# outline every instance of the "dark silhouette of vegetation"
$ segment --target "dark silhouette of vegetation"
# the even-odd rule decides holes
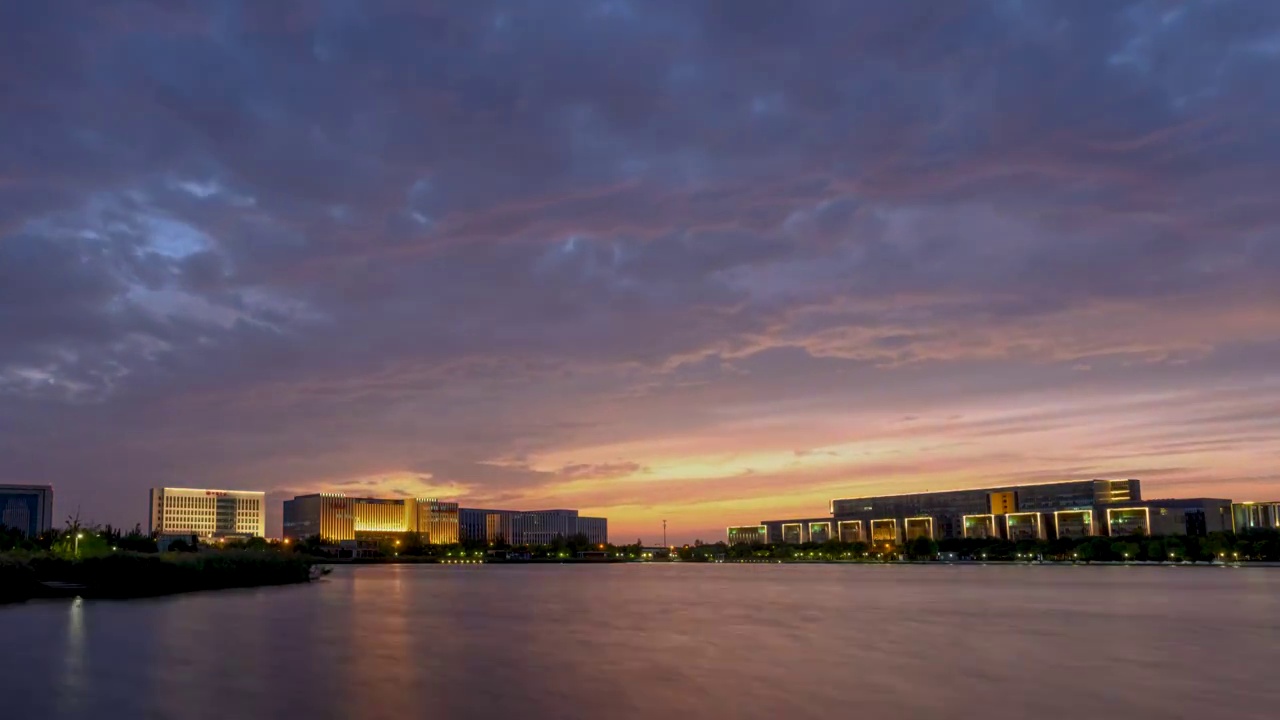
[[[925,538],[919,538],[901,547],[872,546],[861,542],[845,543],[833,540],[822,543],[706,545],[696,551],[680,552],[681,559],[695,560],[715,555],[711,548],[719,547],[721,555],[731,561],[755,560],[828,561],[876,561],[909,558],[924,559],[940,556],[950,559],[974,561],[1023,561],[1030,560],[1092,562],[1240,562],[1259,561],[1280,562],[1280,531],[1258,530],[1243,534],[1213,533],[1203,537],[1147,537],[1141,536],[1062,538],[1050,541],[1028,540],[1013,542],[1001,539],[946,539],[934,542]]]
[[[910,559],[915,560],[929,560],[934,558],[938,555],[939,549],[938,543],[929,537],[921,536],[915,538],[907,544],[907,554]]]
[[[27,562],[15,557],[0,556],[0,603],[13,602],[27,599],[34,596],[40,587],[35,571]]]
[[[0,556],[0,597],[7,601],[20,600],[50,592],[45,582],[74,588],[74,593],[85,597],[118,598],[141,597],[206,590],[306,582],[311,579],[313,562],[306,558],[290,554],[237,551],[219,551],[204,553],[180,553],[146,554],[120,551],[99,556],[76,558],[45,552],[24,556]]]

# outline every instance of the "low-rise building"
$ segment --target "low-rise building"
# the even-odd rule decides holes
[[[972,489],[836,499],[830,502],[831,517],[763,521],[770,543],[806,543],[835,539],[845,542],[864,542],[874,545],[895,545],[923,537],[932,539],[965,538],[997,538],[1018,540],[1036,540],[1059,536],[1080,536],[1101,534],[1097,529],[1104,521],[1101,510],[1117,503],[1131,504],[1142,501],[1139,480],[1094,480],[999,486]]]
[[[1161,499],[1123,505],[1105,510],[1107,534],[1112,536],[1135,535],[1154,535],[1203,536],[1215,532],[1230,532],[1232,528],[1232,504],[1230,500],[1210,498],[1180,498],[1176,499]]]
[[[727,542],[729,545],[744,544],[748,544],[753,545],[766,543],[768,538],[768,531],[766,526],[762,525],[748,525],[746,526],[731,526],[727,528]]]
[[[1198,536],[1241,528],[1280,528],[1280,503],[1232,503],[1228,500],[1209,498],[1142,500],[1140,481],[1095,479],[1049,483],[831,500],[832,517],[761,521],[767,543],[809,543],[837,539],[843,542],[865,542],[874,546],[895,545],[923,537],[940,540],[958,538],[1028,541],[1137,534]],[[729,530],[746,534],[753,526],[740,526]]]
[[[1280,502],[1240,502],[1231,504],[1232,526],[1235,532],[1244,533],[1253,530],[1280,530]]]

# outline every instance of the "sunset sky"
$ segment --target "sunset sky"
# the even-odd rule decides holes
[[[609,517],[614,541],[659,540],[665,518],[673,541],[722,539],[724,525],[826,513],[831,497],[1089,477],[1140,477],[1147,495],[1280,500],[1280,2],[689,0],[314,2],[13,2],[0,5],[0,482],[53,483],[58,516],[145,527],[148,486],[267,490],[269,535],[280,533],[280,500],[307,491],[436,496],[479,507],[573,507]]]

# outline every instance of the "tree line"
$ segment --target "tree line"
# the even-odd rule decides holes
[[[818,543],[783,544],[697,544],[677,549],[677,556],[685,561],[742,560],[859,560],[866,561],[903,559],[926,560],[944,556],[964,560],[1013,561],[1033,559],[1055,561],[1101,562],[1106,561],[1157,562],[1265,561],[1280,562],[1280,531],[1257,530],[1244,533],[1217,532],[1202,536],[1143,536],[1068,538],[1052,540],[1027,540],[1016,542],[1000,539],[945,539],[936,541],[922,536],[901,544],[829,541]]]

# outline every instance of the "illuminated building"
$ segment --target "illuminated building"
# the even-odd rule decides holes
[[[1050,513],[1063,510],[1091,510],[1100,506],[1141,501],[1140,480],[1084,480],[1037,484],[999,486],[986,488],[836,499],[830,502],[831,514],[837,519],[860,519],[868,521],[880,518],[893,518],[900,521],[899,528],[909,518],[932,518],[932,536],[936,539],[971,537],[983,532],[980,520],[966,533],[965,518],[983,516],[1002,518],[1014,513]],[[999,522],[993,522],[990,531],[1000,532]]]
[[[1000,486],[974,489],[835,499],[830,502],[830,518],[763,520],[770,543],[820,542],[829,537],[838,537],[841,541],[897,544],[920,536],[938,540],[957,538],[1002,539],[1045,539],[1062,529],[1063,537],[1081,537],[1104,532],[1096,528],[1105,524],[1102,512],[1107,506],[1142,505],[1140,481],[1134,479],[1118,480],[1093,479],[1050,483]]]
[[[296,497],[284,502],[284,536],[295,540],[317,535],[330,542],[387,537],[408,533],[418,534],[424,542],[431,544],[452,544],[459,541],[458,504],[429,498],[401,498],[395,499],[348,497],[344,494],[321,493]]]
[[[871,540],[873,544],[897,544],[900,539],[898,535],[898,525],[896,519],[885,519],[874,519],[870,521],[871,535]]]
[[[1150,510],[1145,507],[1120,507],[1118,508],[1107,508],[1106,515],[1108,534],[1112,536],[1139,535],[1150,535]]]
[[[1088,480],[1080,481],[842,499],[831,501],[832,518],[768,520],[761,521],[768,543],[793,543],[822,542],[831,537],[832,528],[841,542],[867,542],[876,546],[910,541],[920,536],[937,540],[959,538],[1020,541],[1062,538],[1075,539],[1104,535],[1121,536],[1134,534],[1203,536],[1210,533],[1253,528],[1280,528],[1280,503],[1234,503],[1224,499],[1202,498],[1142,500],[1139,480]]]
[[[797,544],[806,541],[803,530],[805,523],[786,523],[781,526],[782,543]]]
[[[1207,498],[1164,499],[1141,502],[1107,509],[1105,522],[1108,534],[1113,536],[1136,535],[1173,535],[1204,536],[1209,533],[1231,531],[1233,527],[1232,504],[1230,500]]]
[[[1233,527],[1232,506],[1231,500],[1208,498],[1193,498],[1191,499],[1162,499],[1147,501],[1139,504],[1149,510],[1149,532],[1153,535],[1176,535],[1203,536],[1215,532],[1231,532]]]
[[[1232,524],[1234,532],[1243,533],[1253,530],[1269,529],[1274,530],[1280,530],[1280,502],[1241,502],[1231,504]]]
[[[831,521],[826,520],[824,521],[812,522],[808,523],[809,541],[818,543],[825,542],[832,539],[831,526]]]
[[[999,538],[993,513],[975,515],[966,515],[962,517],[962,537],[967,538],[982,539]]]
[[[727,528],[727,543],[730,545],[743,544],[762,544],[767,542],[767,528],[763,525],[750,525],[746,526],[732,526]]]
[[[1094,535],[1093,510],[1065,510],[1053,512],[1054,532],[1057,538],[1082,538]]]
[[[262,537],[265,533],[265,496],[264,492],[163,487],[150,489],[149,529],[151,533],[161,535],[194,535],[202,537]]]
[[[848,543],[861,541],[865,539],[865,534],[862,521],[857,520],[851,521],[837,521],[837,536],[839,541]]]
[[[51,530],[53,522],[53,487],[46,485],[7,485],[0,485],[0,525],[16,529],[26,537],[35,537]]]
[[[608,522],[606,518],[580,516],[577,510],[560,509],[527,511],[459,508],[459,532],[462,540],[495,544],[501,541],[513,545],[531,545],[548,544],[558,537],[565,538],[583,534],[591,544],[603,544],[608,542]]]
[[[904,523],[905,535],[907,542],[920,537],[933,539],[933,520],[929,517],[922,517],[918,518],[907,518]]]
[[[1015,542],[1030,540],[1041,540],[1046,538],[1042,514],[1037,512],[1020,512],[1018,513],[1010,513],[1004,516],[1006,527],[1006,539]]]

